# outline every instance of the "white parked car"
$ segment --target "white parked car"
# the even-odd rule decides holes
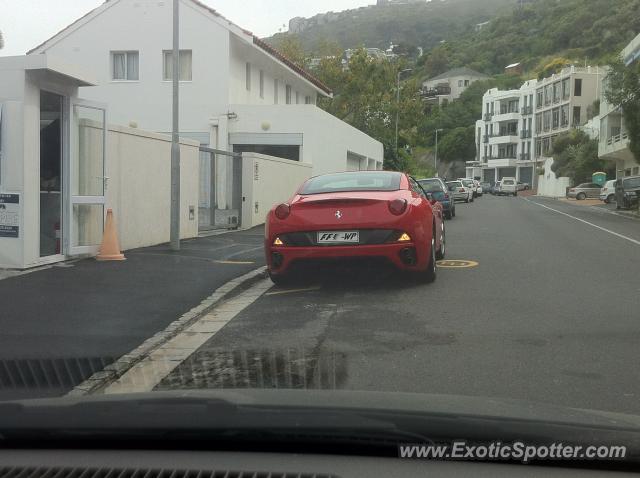
[[[480,181],[474,179],[474,183],[476,187],[476,192],[478,197],[482,196],[484,192],[483,188],[480,182]]]
[[[601,189],[600,192],[599,198],[603,201],[608,204],[615,202],[615,184],[616,180],[608,180]]]
[[[477,197],[477,188],[476,184],[474,180],[470,178],[458,178],[458,181],[461,181],[465,187],[471,190],[471,202],[473,202],[474,198]]]
[[[517,188],[517,182],[515,178],[511,177],[504,177],[501,181],[500,191],[499,195],[510,195],[517,196],[518,189]]]

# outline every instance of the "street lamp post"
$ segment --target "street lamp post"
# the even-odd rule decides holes
[[[403,73],[410,72],[413,70],[411,69],[405,69],[397,72],[397,99],[396,110],[395,133],[395,147],[396,157],[398,157],[398,139],[399,117],[400,93],[400,78]]]
[[[436,129],[435,132],[435,159],[434,163],[435,169],[435,176],[439,178],[438,169],[438,165],[437,161],[438,155],[438,133],[443,131],[443,129]]]

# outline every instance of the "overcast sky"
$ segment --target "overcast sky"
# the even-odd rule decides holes
[[[0,0],[0,29],[3,33],[6,47],[0,51],[0,56],[20,55],[47,39],[90,10],[101,4],[104,0]],[[321,12],[342,10],[376,3],[375,0],[201,0],[235,23],[262,37],[271,35],[284,25],[288,25],[288,19],[297,16],[308,17]]]

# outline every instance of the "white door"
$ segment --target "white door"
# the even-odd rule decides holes
[[[107,114],[106,105],[85,100],[73,99],[70,104],[70,124],[69,175],[67,222],[67,255],[92,254],[97,253],[102,239],[105,213],[105,193],[108,179],[105,175],[106,167]]]

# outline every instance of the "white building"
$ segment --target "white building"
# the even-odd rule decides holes
[[[640,174],[640,166],[633,156],[629,148],[629,140],[628,135],[622,115],[622,111],[618,106],[609,104],[605,98],[604,91],[606,80],[604,76],[600,106],[600,126],[599,157],[616,162],[616,177],[620,177]],[[637,35],[623,50],[621,54],[624,62],[628,65],[640,59],[640,35]]]
[[[534,170],[534,160],[532,156],[534,132],[533,111],[534,98],[537,80],[528,80],[519,89],[511,90],[499,90],[495,88],[488,90],[483,97],[483,118],[476,122],[476,160],[467,163],[467,177],[479,177],[488,182],[494,182],[504,177],[515,177],[520,181],[532,184]]]
[[[433,102],[442,105],[459,98],[462,93],[467,88],[474,82],[480,80],[488,79],[489,77],[484,74],[465,67],[460,68],[455,68],[433,78],[428,79],[423,82],[422,95],[428,102]]]
[[[357,168],[382,169],[383,157],[382,144],[319,110],[315,105],[318,96],[332,96],[329,88],[251,33],[230,22],[214,10],[196,0],[181,0],[180,77],[180,136],[194,138],[203,145],[220,150],[260,153],[313,164],[313,174]],[[92,72],[96,79],[97,86],[81,92],[81,96],[109,104],[110,123],[129,125],[156,132],[169,132],[171,128],[171,95],[172,1],[109,0],[28,53],[35,54],[47,52]],[[231,171],[220,161],[215,172],[218,205],[223,207],[232,183]],[[331,156],[323,146],[331,143]],[[354,156],[361,159],[356,165]]]
[[[467,177],[481,177],[486,181],[492,182],[508,175],[535,186],[534,166],[545,164],[557,135],[575,127],[583,127],[592,117],[592,106],[600,94],[600,80],[604,71],[596,67],[581,68],[572,66],[542,80],[528,80],[517,90],[502,91],[495,88],[487,91],[483,97],[483,118],[476,122],[476,160],[467,164]]]

